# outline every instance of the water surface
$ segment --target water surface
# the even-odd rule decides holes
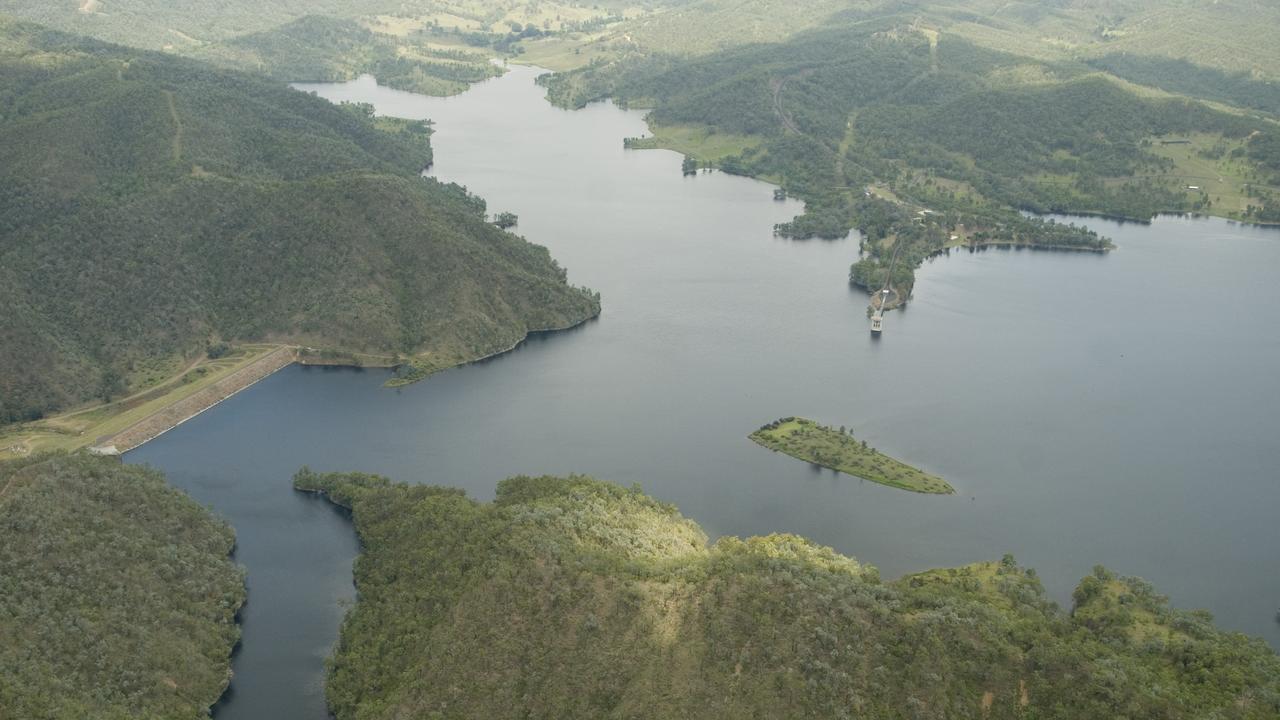
[[[1274,615],[1280,602],[1280,477],[1269,457],[1280,421],[1280,232],[1219,221],[1163,218],[1150,225],[1086,221],[1120,246],[1109,255],[1017,251],[955,252],[925,264],[907,310],[888,314],[882,340],[869,338],[865,295],[846,286],[858,240],[797,242],[773,238],[770,227],[798,212],[797,204],[773,202],[769,185],[717,173],[682,178],[677,154],[622,150],[622,138],[645,133],[641,115],[602,103],[571,113],[547,106],[529,68],[517,68],[454,99],[427,98],[380,88],[368,77],[345,85],[307,86],[332,99],[372,102],[381,113],[436,121],[434,175],[469,186],[496,210],[518,213],[520,234],[549,247],[576,282],[603,292],[602,318],[574,331],[535,338],[513,353],[394,391],[380,388],[385,372],[289,368],[127,456],[166,469],[172,480],[227,516],[240,532],[240,559],[249,569],[250,597],[233,696],[218,718],[325,718],[319,687],[321,659],[333,642],[356,546],[348,524],[322,504],[290,492],[288,478],[297,467],[380,472],[402,480],[458,486],[483,499],[508,475],[579,472],[645,488],[717,534],[799,533],[879,567],[885,576],[1015,554],[1061,601],[1096,562],[1149,579],[1181,607],[1209,607],[1222,625],[1280,642]],[[945,477],[960,493],[952,497],[922,496],[834,474],[755,446],[745,436],[760,424],[793,413],[848,427],[876,447]]]

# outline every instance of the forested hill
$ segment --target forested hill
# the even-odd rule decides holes
[[[806,213],[776,230],[787,237],[842,237],[853,227],[865,235],[867,256],[851,273],[852,282],[878,290],[898,252],[892,285],[909,295],[913,268],[926,256],[953,245],[1004,244],[1099,250],[1109,245],[1091,233],[1027,219],[1016,212],[1100,214],[1146,221],[1158,213],[1207,213],[1248,221],[1280,223],[1280,123],[1254,110],[1271,102],[1265,94],[1239,111],[1131,83],[1098,69],[1112,66],[1136,78],[1169,75],[1168,64],[1135,64],[1112,58],[1090,64],[1065,56],[1048,60],[980,45],[926,13],[907,13],[901,3],[873,3],[833,15],[826,25],[777,42],[745,44],[695,56],[640,50],[545,79],[551,100],[571,108],[604,97],[647,109],[654,136],[631,144],[682,149],[697,163],[775,181],[788,193],[806,201]],[[1167,86],[1183,90],[1210,87],[1224,72],[1208,71]],[[1211,100],[1238,99],[1254,86],[1238,83],[1210,95]]]
[[[448,366],[508,348],[531,331],[573,325],[599,312],[596,295],[570,286],[546,250],[486,223],[484,202],[459,188],[419,177],[430,160],[427,124],[370,119],[366,108],[335,105],[280,85],[178,58],[122,48],[0,19],[0,308],[0,422],[31,418],[79,402],[126,393],[139,366],[158,358],[200,355],[211,342],[245,339],[287,340],[325,348],[410,356],[424,368]]]
[[[982,46],[1040,59],[1095,58],[1117,54],[1140,59],[1180,59],[1198,67],[1232,73],[1245,72],[1258,81],[1280,80],[1280,46],[1273,42],[1274,28],[1280,25],[1280,6],[1269,0],[806,0],[671,0],[659,3],[662,11],[636,17],[596,37],[581,38],[592,45],[590,55],[632,50],[697,56],[747,44],[782,41],[804,31],[841,24],[842,20],[898,14],[921,26],[964,38]]]
[[[229,556],[236,540],[233,531],[188,496],[168,486],[160,473],[143,467],[123,465],[116,459],[55,455],[0,463],[0,718],[7,720],[122,720],[129,718],[192,720],[205,717],[231,681],[230,657],[240,635],[235,616],[246,597],[243,576]]]
[[[374,73],[381,83],[405,90],[434,95],[451,95],[465,90],[471,83],[500,73],[489,61],[496,54],[504,54],[516,39],[557,33],[567,28],[604,23],[635,2],[568,0],[315,0],[17,0],[0,0],[0,13],[72,33],[144,49],[167,52],[205,60],[287,81],[349,80],[361,73]]]
[[[645,54],[548,79],[552,99],[572,107],[606,96],[653,110],[651,119],[660,137],[664,126],[695,125],[713,132],[761,137],[765,144],[720,162],[728,169],[774,178],[807,199],[821,199],[833,188],[883,182],[941,208],[1003,205],[1043,212],[1090,212],[1145,219],[1158,212],[1205,210],[1242,218],[1253,215],[1237,188],[1227,199],[1187,190],[1187,171],[1160,149],[1162,140],[1208,141],[1202,160],[1231,162],[1231,173],[1253,189],[1258,220],[1280,211],[1269,191],[1280,182],[1280,166],[1266,142],[1280,133],[1273,121],[1221,111],[1188,99],[1140,92],[1081,63],[1042,61],[981,47],[961,37],[916,26],[908,16],[891,15],[857,19],[772,44],[748,45],[698,57]]]
[[[397,484],[373,475],[317,475],[304,469],[294,487],[323,493],[352,512],[364,553],[354,567],[360,599],[344,623],[327,684],[328,700],[338,720],[420,717],[495,718],[857,718],[939,720],[946,718],[1212,718],[1271,719],[1280,716],[1280,659],[1262,641],[1217,631],[1206,613],[1174,611],[1147,583],[1098,569],[1077,588],[1071,613],[1048,601],[1035,574],[1012,560],[927,572],[886,584],[871,567],[792,535],[721,539],[709,546],[703,532],[671,507],[631,490],[585,478],[513,478],[500,484],[493,504],[478,503],[451,489]]]
[[[498,75],[501,71],[482,50],[466,48],[431,49],[420,44],[407,43],[401,38],[374,32],[351,20],[307,15],[294,22],[192,50],[193,57],[229,67],[262,74],[284,82],[307,81],[345,81],[364,73],[374,74],[380,84],[423,94],[450,95],[464,91],[470,84]]]

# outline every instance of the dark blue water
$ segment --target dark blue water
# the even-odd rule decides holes
[[[324,718],[320,662],[334,640],[356,547],[349,525],[323,503],[290,492],[289,477],[298,467],[379,472],[404,480],[460,486],[477,498],[491,498],[496,481],[513,474],[580,472],[646,488],[717,534],[800,533],[880,567],[885,576],[1015,554],[1062,600],[1094,563],[1149,578],[1179,606],[1209,608],[1222,625],[1280,642],[1274,615],[1280,603],[1280,476],[1272,457],[1280,413],[1280,232],[1213,220],[1161,219],[1149,226],[1088,220],[1120,246],[1109,256],[1005,250],[954,253],[925,264],[908,309],[888,315],[883,340],[869,339],[865,295],[850,291],[845,280],[858,241],[794,242],[772,238],[771,226],[795,213],[794,204],[774,203],[769,185],[717,174],[683,178],[674,153],[622,150],[622,138],[644,132],[640,114],[600,104],[574,114],[548,107],[525,68],[453,99],[430,99],[379,89],[369,81],[323,88],[326,96],[374,102],[381,112],[436,120],[436,175],[466,184],[497,210],[518,212],[521,234],[549,247],[577,282],[603,292],[604,315],[578,330],[538,338],[501,358],[447,372],[400,391],[382,389],[385,372],[289,368],[127,456],[129,461],[152,463],[236,525],[251,589],[233,694],[218,718]],[[745,436],[763,422],[794,413],[845,426],[881,449],[947,478],[960,492],[954,497],[921,496],[833,474],[757,447]]]

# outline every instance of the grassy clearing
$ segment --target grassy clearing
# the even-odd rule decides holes
[[[598,41],[599,35],[584,36],[578,35],[558,36],[525,42],[521,45],[522,53],[510,62],[531,65],[558,72],[563,72],[584,67],[598,59],[609,60],[617,58],[618,53],[612,45]]]
[[[954,494],[954,489],[943,480],[881,453],[843,431],[820,425],[812,420],[791,417],[766,425],[750,435],[751,440],[765,447],[817,465],[886,485],[920,493],[939,494]]]
[[[171,379],[186,370],[191,365],[190,361],[179,354],[146,358],[136,362],[126,377],[126,386],[139,392],[151,389]]]
[[[574,24],[600,19],[608,14],[603,9],[565,3],[523,3],[511,2],[502,17],[490,23],[489,28],[490,32],[506,32],[513,22],[537,27],[547,31],[561,31]],[[476,3],[481,8],[487,7],[488,3]],[[491,12],[490,17],[496,14]]]
[[[98,439],[116,434],[149,416],[213,384],[281,347],[275,344],[251,344],[237,347],[219,359],[207,359],[181,369],[176,375],[150,389],[113,402],[81,409],[5,429],[0,435],[0,460],[51,450],[75,450],[95,443]]]
[[[700,125],[681,125],[650,125],[652,136],[628,142],[628,147],[634,149],[666,149],[673,150],[701,162],[715,163],[725,158],[739,155],[746,150],[758,147],[761,142],[760,138],[745,135],[717,132],[712,128]]]
[[[1000,583],[1003,569],[1008,569],[1008,565],[1002,562],[988,561],[952,568],[937,568],[906,576],[900,582],[915,588],[960,588],[967,592],[982,597],[985,602],[1002,610],[1011,610],[1016,606],[1001,592]]]
[[[1164,177],[1178,182],[1190,196],[1207,195],[1212,204],[1209,210],[1212,214],[1242,220],[1248,206],[1262,203],[1249,195],[1249,186],[1268,189],[1273,192],[1280,192],[1280,188],[1257,182],[1247,160],[1243,157],[1232,157],[1233,152],[1243,147],[1243,141],[1226,139],[1213,134],[1194,134],[1190,135],[1155,139],[1152,148],[1153,152],[1174,162],[1176,167]],[[1164,144],[1160,141],[1188,140],[1188,143]],[[1186,189],[1195,186],[1198,190]]]
[[[360,24],[374,32],[397,37],[406,37],[427,27],[430,21],[426,18],[416,17],[404,17],[392,15],[375,15],[359,19]]]
[[[1156,643],[1173,645],[1189,642],[1194,639],[1184,631],[1166,621],[1162,600],[1147,583],[1135,578],[1117,576],[1101,568],[1095,568],[1093,575],[1086,577],[1072,597],[1075,603],[1074,615],[1079,622],[1088,626],[1109,631],[1135,644]]]

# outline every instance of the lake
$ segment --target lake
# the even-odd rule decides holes
[[[352,590],[350,569],[358,547],[349,523],[322,501],[291,492],[289,478],[298,467],[383,473],[396,479],[461,487],[482,500],[508,475],[579,472],[630,485],[677,505],[712,535],[796,532],[878,567],[884,576],[1016,555],[1062,603],[1094,563],[1147,578],[1182,607],[1208,607],[1221,625],[1280,642],[1280,521],[1280,474],[1270,460],[1280,414],[1280,231],[1205,219],[1161,218],[1149,225],[1078,219],[1114,239],[1119,249],[1107,255],[1002,250],[953,252],[925,264],[907,309],[888,314],[883,338],[870,338],[865,295],[846,284],[858,239],[793,241],[773,237],[771,227],[800,211],[795,202],[775,202],[770,185],[717,173],[683,177],[674,152],[623,150],[622,139],[645,133],[642,114],[599,103],[573,113],[548,106],[530,68],[516,68],[453,99],[427,98],[378,87],[370,77],[345,84],[299,86],[332,99],[371,102],[380,113],[436,121],[434,176],[465,185],[488,201],[490,210],[518,213],[520,233],[551,250],[574,282],[602,291],[602,317],[573,331],[535,337],[512,353],[395,390],[383,389],[387,372],[290,367],[126,456],[129,462],[150,463],[235,525],[250,590],[232,694],[216,713],[219,718],[325,718],[321,668]],[[765,422],[791,414],[847,427],[869,444],[948,479],[957,496],[922,496],[831,473],[758,447],[746,435]]]

